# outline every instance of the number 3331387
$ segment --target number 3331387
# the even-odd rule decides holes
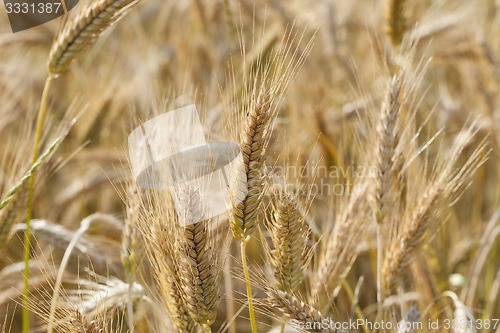
[[[48,14],[59,13],[63,11],[61,2],[50,3],[45,3],[41,2],[37,3],[21,2],[17,2],[13,3],[5,3],[7,14]]]

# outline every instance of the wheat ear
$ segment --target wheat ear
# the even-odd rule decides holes
[[[210,326],[214,322],[217,312],[217,308],[219,297],[219,291],[220,281],[215,258],[217,257],[213,246],[213,236],[209,231],[209,221],[202,221],[198,222],[201,218],[203,210],[203,206],[198,189],[195,189],[181,186],[182,195],[180,199],[185,206],[184,211],[181,211],[181,217],[187,226],[180,228],[177,242],[177,246],[180,256],[179,260],[181,276],[181,288],[184,300],[189,313],[194,321],[198,323],[205,332],[210,332]]]
[[[323,290],[329,290],[332,285],[334,290],[340,283],[340,279],[341,275],[346,273],[350,266],[350,264],[357,256],[357,246],[364,235],[366,231],[366,206],[367,184],[359,184],[354,186],[353,191],[345,208],[339,216],[332,231],[326,236],[327,240],[325,254],[320,257],[318,270],[316,278],[312,281],[311,290],[312,299],[316,298]]]
[[[374,185],[375,216],[377,224],[382,224],[386,218],[387,214],[387,210],[392,206],[393,182],[395,178],[393,164],[395,154],[398,141],[398,118],[401,107],[401,99],[400,89],[401,81],[399,77],[395,76],[390,80],[385,101],[381,109],[381,114],[377,130],[377,139],[375,154],[376,177]]]
[[[19,191],[13,196],[11,201],[0,213],[0,250],[7,246],[13,227],[15,224],[19,214],[24,209],[24,205],[27,197],[27,187],[21,187]]]
[[[74,333],[105,333],[107,332],[105,328],[100,326],[96,321],[89,321],[84,314],[77,310],[75,310],[71,317],[69,322],[74,329]]]
[[[116,23],[125,14],[127,9],[138,2],[138,0],[99,0],[93,2],[73,19],[67,22],[65,26],[54,43],[50,52],[48,63],[48,71],[51,76],[55,76],[65,71],[76,56],[87,47],[94,43],[97,38],[109,27]]]
[[[484,142],[475,149],[461,168],[456,169],[456,163],[464,148],[469,144],[476,133],[471,126],[460,133],[452,148],[437,161],[437,167],[432,181],[427,185],[414,208],[405,217],[400,230],[392,231],[393,236],[387,249],[382,268],[382,274],[384,281],[383,289],[389,291],[395,289],[412,260],[415,253],[423,244],[426,239],[428,229],[433,225],[434,220],[441,212],[440,204],[446,199],[452,198],[455,203],[475,172],[487,159]]]
[[[36,171],[47,159],[56,148],[60,142],[58,138],[36,161],[25,174],[6,194],[0,203],[0,250],[5,246],[15,220],[16,211],[19,209],[19,203],[25,200],[27,192],[27,184],[32,176]]]
[[[207,245],[208,232],[207,227],[207,222],[204,221],[185,227],[183,231],[183,235],[180,246],[183,255],[181,262],[182,268],[185,273],[182,278],[182,288],[184,300],[191,316],[206,332],[210,332],[210,326],[214,322],[217,312],[217,304],[219,299],[218,292],[219,286],[212,262],[213,255]]]
[[[174,260],[175,247],[172,238],[173,234],[169,228],[158,225],[154,227],[156,230],[156,236],[152,239],[151,246],[147,248],[148,252],[148,257],[153,259],[153,269],[162,297],[162,303],[166,308],[171,320],[178,330],[183,333],[197,333],[199,326],[191,317],[187,308],[184,303],[182,293],[180,289],[182,272],[179,272],[177,265]]]
[[[261,92],[257,99],[250,109],[246,118],[240,146],[240,154],[235,164],[231,181],[230,194],[232,209],[230,224],[234,238],[242,242],[246,242],[257,226],[258,212],[261,201],[263,188],[262,167],[265,157],[264,153],[268,139],[271,118],[270,105],[270,95]]]
[[[334,328],[333,321],[327,317],[324,316],[320,311],[300,300],[296,297],[289,293],[271,288],[267,288],[266,292],[268,297],[268,301],[270,305],[291,318],[305,324],[304,327],[309,327],[308,332],[335,332]]]
[[[400,96],[400,88],[401,82],[398,76],[394,76],[389,83],[388,89],[385,100],[382,106],[380,119],[377,128],[377,140],[375,152],[375,160],[376,176],[374,184],[374,200],[375,218],[377,225],[377,294],[378,314],[380,317],[382,310],[382,279],[381,275],[383,255],[382,225],[386,219],[388,209],[394,205],[393,198],[397,195],[393,190],[393,186],[394,174],[398,172],[394,168],[394,161],[398,139],[398,118],[401,107]]]
[[[303,279],[303,273],[304,267],[307,261],[307,240],[309,236],[309,229],[301,215],[297,210],[296,203],[297,198],[291,193],[283,191],[274,196],[273,212],[269,226],[271,238],[274,246],[271,252],[271,260],[275,270],[274,274],[280,290],[290,292],[295,291]]]
[[[180,333],[195,333],[199,332],[199,325],[192,319],[184,302],[181,287],[182,284],[181,277],[183,273],[179,271],[179,266],[177,262],[177,249],[175,243],[176,230],[178,217],[175,212],[171,197],[162,192],[147,192],[140,196],[141,202],[140,208],[142,213],[138,215],[138,222],[137,226],[142,237],[147,258],[151,261],[152,269],[153,273],[159,293],[159,301],[169,315],[171,321]]]
[[[386,257],[384,261],[382,271],[385,281],[385,289],[390,290],[395,288],[397,283],[410,263],[413,254],[424,239],[425,233],[431,222],[440,199],[442,195],[442,189],[437,186],[431,185],[423,195],[417,204],[416,208],[409,221],[407,226],[402,234],[398,238],[398,245],[394,241],[387,250]]]

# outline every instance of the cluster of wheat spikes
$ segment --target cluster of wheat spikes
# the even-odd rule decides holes
[[[24,81],[0,78],[0,249],[0,332],[94,333],[199,332],[338,332],[336,324],[360,320],[355,332],[431,333],[437,329],[413,324],[437,321],[439,331],[466,333],[500,333],[500,271],[497,246],[500,188],[498,117],[500,80],[498,39],[500,6],[493,1],[478,6],[485,12],[474,29],[466,25],[471,8],[467,1],[442,0],[435,4],[390,0],[369,4],[362,1],[320,1],[314,4],[258,0],[180,1],[140,0],[84,0],[60,25],[49,52],[45,85],[29,88]],[[203,186],[211,181],[216,168],[206,162],[196,180],[171,183],[170,166],[155,170],[156,188],[143,188],[131,175],[126,155],[118,150],[130,130],[152,117],[196,100],[206,134],[211,140],[235,142],[236,156],[223,170],[228,199],[225,213],[207,218],[211,198],[204,197]],[[2,46],[0,54],[8,60],[0,66],[2,74],[20,71],[16,57]],[[33,99],[42,91],[36,121],[24,97],[15,93],[22,90]],[[111,37],[102,34],[130,13],[130,20]],[[194,167],[172,155],[167,162],[182,170]],[[21,120],[9,114],[15,108],[26,109]],[[76,59],[86,48],[90,51],[80,64]],[[393,324],[379,330],[371,324],[379,322]],[[230,75],[218,76],[229,62]],[[442,327],[450,319],[459,328]],[[12,43],[1,35],[0,44]],[[29,43],[31,34],[18,39]]]

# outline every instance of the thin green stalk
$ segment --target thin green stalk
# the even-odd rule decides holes
[[[128,289],[127,310],[127,318],[129,329],[129,333],[134,333],[135,329],[134,322],[133,301],[133,278],[129,277],[128,281],[129,285]]]
[[[284,315],[283,320],[281,325],[281,329],[280,331],[281,333],[285,333],[286,322],[286,318]]]
[[[247,264],[246,253],[246,241],[241,241],[241,256],[243,268],[245,279],[248,302],[249,311],[251,326],[252,333],[257,333],[256,321],[254,309],[253,304],[253,296],[251,286],[250,278]]]
[[[25,266],[24,271],[23,304],[24,305],[22,319],[23,333],[29,333],[29,311],[28,307],[29,303],[29,266],[31,243],[30,244],[31,233],[30,222],[32,217],[34,184],[35,176],[35,172],[33,172],[29,180],[26,224],[26,228],[24,236],[24,262]],[[32,165],[36,163],[38,156],[39,147],[42,133],[44,119],[47,108],[47,101],[51,83],[52,77],[50,76],[46,79],[43,91],[38,114],[32,158]]]
[[[229,326],[228,331],[230,333],[237,333],[235,321],[231,319],[235,316],[234,299],[234,292],[233,283],[231,275],[231,263],[230,259],[225,261],[224,278],[226,298],[226,312],[227,318],[226,320]],[[229,248],[233,249],[234,247],[232,242]]]

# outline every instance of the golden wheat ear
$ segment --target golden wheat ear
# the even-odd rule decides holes
[[[181,277],[183,273],[179,271],[179,266],[176,261],[177,259],[175,241],[177,217],[172,206],[167,204],[168,200],[164,194],[149,192],[141,202],[140,210],[145,213],[139,215],[138,226],[144,245],[147,258],[150,260],[154,277],[159,293],[158,301],[169,316],[171,321],[180,332],[195,333],[199,331],[199,326],[192,318],[184,301],[181,286],[182,284]]]
[[[375,158],[376,178],[374,184],[375,217],[377,224],[383,224],[388,211],[393,203],[393,182],[397,177],[394,163],[399,135],[399,115],[401,108],[401,92],[400,92],[402,81],[400,77],[394,76],[389,83],[385,101],[381,109],[381,114],[377,128],[377,135],[375,153]]]
[[[57,140],[51,147],[43,153],[27,172],[7,193],[0,203],[0,250],[6,245],[10,235],[13,226],[16,221],[15,216],[19,209],[19,205],[23,203],[27,192],[27,183],[29,179],[34,173],[46,160],[57,146],[60,140]]]
[[[325,316],[317,309],[301,300],[292,294],[271,288],[266,288],[266,293],[268,297],[267,301],[269,306],[278,310],[283,314],[295,321],[299,322],[301,327],[306,327],[308,332],[322,332],[326,333],[331,332],[335,332],[333,321],[329,318]]]
[[[230,224],[234,238],[240,241],[245,241],[252,234],[256,227],[259,209],[262,197],[263,186],[262,171],[262,167],[264,160],[263,150],[265,150],[265,146],[271,120],[270,107],[270,96],[265,93],[261,93],[249,111],[247,115],[240,145],[240,153],[233,170],[233,176],[231,179],[230,194],[232,209]]]
[[[262,168],[265,162],[267,149],[270,141],[274,123],[281,105],[280,101],[290,84],[294,79],[309,53],[312,46],[312,38],[302,51],[295,45],[300,44],[304,36],[295,34],[290,30],[284,36],[276,51],[272,52],[269,59],[263,60],[260,55],[250,66],[250,74],[243,72],[243,80],[245,87],[240,91],[238,85],[234,83],[234,101],[228,101],[230,110],[229,114],[234,115],[236,110],[244,115],[242,127],[237,126],[235,133],[240,146],[240,154],[232,167],[232,174],[229,186],[229,194],[231,202],[230,225],[234,238],[245,243],[258,226],[258,216],[264,190]]]
[[[371,192],[372,196],[372,202],[375,219],[377,226],[377,295],[378,313],[382,313],[382,286],[381,273],[382,267],[384,230],[388,229],[386,220],[392,221],[393,212],[397,206],[394,199],[399,197],[401,189],[400,183],[398,182],[402,160],[401,156],[397,156],[397,149],[401,135],[401,124],[400,116],[402,105],[402,79],[398,73],[389,82],[384,102],[383,102],[377,126],[374,158],[375,164],[374,186]]]
[[[180,213],[180,217],[187,226],[177,228],[176,245],[179,261],[179,271],[181,275],[181,289],[184,302],[192,319],[201,326],[204,332],[211,332],[210,328],[216,317],[219,300],[221,271],[217,264],[216,239],[210,228],[211,220],[201,220],[203,215],[203,200],[200,196],[199,190],[188,186],[180,186],[181,202],[185,205]]]
[[[75,17],[67,22],[58,36],[51,49],[48,61],[48,71],[51,76],[55,76],[64,72],[77,55],[86,48],[93,44],[98,37],[108,28],[121,19],[127,12],[129,8],[138,3],[139,0],[98,0],[92,2],[89,6],[85,8]]]
[[[471,143],[477,132],[473,124],[460,132],[451,147],[443,153],[438,155],[431,178],[420,193],[416,193],[416,198],[410,198],[412,204],[407,206],[407,210],[400,226],[392,226],[391,235],[382,267],[382,274],[385,291],[393,291],[400,284],[405,273],[416,253],[429,239],[429,230],[445,219],[439,216],[443,213],[443,205],[448,202],[455,203],[470,183],[472,178],[479,167],[487,160],[488,152],[484,141],[469,155],[465,163],[460,165],[458,161],[464,150]]]
[[[95,321],[89,321],[84,314],[77,310],[74,312],[69,320],[70,325],[74,328],[76,332],[81,333],[102,333],[106,332],[105,328]]]
[[[289,190],[282,190],[272,196],[271,213],[266,224],[270,234],[273,245],[273,249],[269,251],[270,253],[270,260],[273,266],[278,289],[289,292],[295,291],[302,281],[304,270],[310,256],[307,246],[307,241],[309,237],[310,231],[306,222],[297,207],[299,197],[293,192]]]
[[[368,187],[365,180],[359,184],[355,184],[352,191],[343,208],[338,215],[332,230],[328,231],[325,237],[325,244],[318,260],[318,268],[315,279],[311,280],[311,299],[315,299],[326,291],[332,291],[336,292],[341,281],[341,276],[349,271],[352,263],[356,258],[358,250],[357,246],[366,234],[368,223]]]

